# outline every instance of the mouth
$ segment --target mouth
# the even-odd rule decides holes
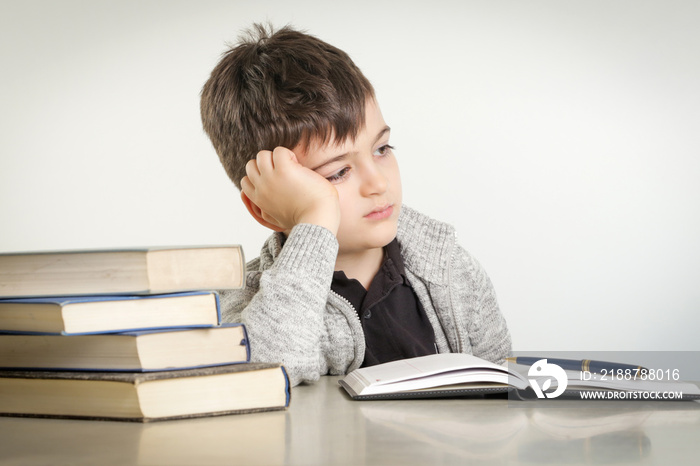
[[[372,210],[369,214],[365,215],[365,218],[372,220],[381,220],[387,218],[391,216],[394,210],[393,205],[390,204],[378,207]]]

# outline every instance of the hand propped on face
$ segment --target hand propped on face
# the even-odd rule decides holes
[[[308,223],[322,226],[337,234],[340,221],[340,210],[337,190],[330,182],[314,171],[301,165],[292,151],[283,147],[278,147],[271,151],[260,151],[255,159],[250,160],[246,165],[246,175],[241,181],[241,197],[249,212],[260,224],[273,230],[287,232],[299,223]]]

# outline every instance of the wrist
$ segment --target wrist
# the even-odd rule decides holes
[[[275,259],[274,268],[288,277],[302,278],[314,283],[327,291],[331,281],[339,247],[337,238],[326,228],[310,224],[299,224],[289,231],[279,256]]]
[[[303,213],[298,219],[297,224],[311,224],[323,227],[329,230],[336,237],[339,228],[340,218],[339,209],[316,209],[311,211]]]

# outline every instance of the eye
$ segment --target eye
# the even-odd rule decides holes
[[[380,146],[374,153],[375,156],[385,156],[391,153],[391,152],[394,148],[394,147],[388,144],[387,144]]]
[[[326,178],[329,182],[334,183],[335,183],[339,182],[343,180],[349,175],[350,169],[349,167],[345,167],[334,174],[327,177]]]

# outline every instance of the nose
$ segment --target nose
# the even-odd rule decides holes
[[[368,196],[385,193],[388,187],[388,180],[381,168],[377,164],[375,160],[371,160],[364,164],[361,175],[361,194],[364,196]]]

